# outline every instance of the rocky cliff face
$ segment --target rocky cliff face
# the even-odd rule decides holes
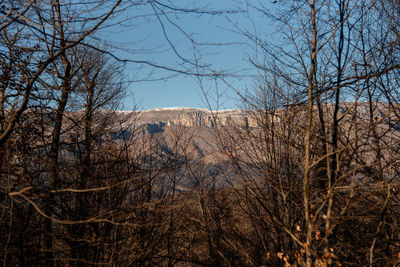
[[[213,119],[212,115],[207,112],[199,110],[190,110],[192,111],[183,112],[174,118],[169,119],[166,123],[168,126],[172,126],[177,125],[189,127],[203,127],[214,128],[215,124],[214,117]]]
[[[224,126],[228,126],[234,123],[237,123],[251,127],[255,125],[255,121],[249,117],[246,113],[240,110],[226,110],[214,112],[205,109],[183,108],[167,108],[165,109],[153,109],[137,113],[137,116],[134,116],[136,121],[132,122],[141,127],[148,133],[154,133],[163,132],[164,127],[169,126],[199,127],[203,127],[212,129],[217,125]]]

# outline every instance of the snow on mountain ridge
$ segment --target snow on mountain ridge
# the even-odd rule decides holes
[[[142,111],[144,112],[161,111],[179,111],[190,110],[194,110],[209,111],[208,109],[203,108],[199,108],[183,107],[168,107],[164,108],[154,108]]]
[[[236,112],[242,111],[239,109],[234,109],[216,110],[212,110],[205,108],[184,107],[167,107],[165,108],[154,108],[142,111],[143,112],[162,111],[201,111],[209,113],[213,112],[216,113]]]

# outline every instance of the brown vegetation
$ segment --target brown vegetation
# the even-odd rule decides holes
[[[168,124],[142,123],[148,113],[116,111],[127,87],[120,63],[103,47],[84,43],[111,17],[122,11],[122,1],[94,1],[89,4],[59,1],[9,1],[1,1],[0,44],[0,262],[5,266],[305,266],[395,266],[400,264],[400,206],[399,59],[399,2],[391,0],[284,1],[274,14],[257,6],[255,10],[266,16],[271,15],[282,31],[286,45],[272,43],[235,25],[249,39],[257,44],[256,56],[249,60],[260,73],[257,89],[247,95],[241,94],[244,110],[231,113],[208,112],[205,118],[197,111],[170,119]],[[150,0],[151,5],[178,10]],[[196,9],[178,11],[197,13]]]

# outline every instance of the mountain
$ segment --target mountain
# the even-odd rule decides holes
[[[227,153],[221,153],[221,148],[229,148],[236,156],[252,158],[251,152],[248,148],[253,146],[256,139],[259,145],[256,150],[263,150],[263,139],[268,138],[269,129],[273,127],[275,132],[285,135],[292,131],[291,141],[296,143],[301,148],[303,138],[302,134],[304,126],[306,110],[304,105],[294,105],[271,112],[261,111],[246,111],[237,109],[214,111],[196,108],[159,108],[142,111],[118,111],[102,110],[94,114],[92,129],[93,134],[101,143],[107,139],[121,141],[131,140],[130,150],[139,157],[156,153],[161,157],[188,158],[208,164],[220,163],[228,160]],[[347,138],[353,138],[355,121],[358,129],[358,135],[366,135],[364,139],[372,142],[367,132],[371,115],[378,124],[380,131],[384,132],[391,128],[398,134],[400,130],[400,122],[396,115],[387,103],[380,102],[375,103],[374,114],[369,114],[369,108],[368,103],[364,102],[355,103],[351,102],[341,102],[338,117],[341,121],[340,131],[347,134]],[[63,126],[63,139],[66,144],[77,144],[83,141],[84,135],[84,121],[85,115],[83,111],[70,111],[65,114]],[[322,107],[327,115],[326,124],[330,124],[329,118],[333,112],[333,104],[326,104]],[[40,118],[47,117],[50,125],[53,120],[51,111],[45,115],[41,112],[37,114]],[[47,137],[51,133],[46,130],[51,129],[51,125],[44,129]],[[318,117],[314,116],[315,123],[318,124]],[[318,114],[317,106],[314,113]]]

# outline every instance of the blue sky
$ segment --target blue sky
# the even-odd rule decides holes
[[[104,32],[102,38],[112,45],[112,51],[121,58],[135,60],[143,60],[159,65],[174,69],[194,71],[192,63],[183,63],[182,58],[193,63],[197,57],[199,64],[208,66],[198,70],[202,73],[209,73],[210,69],[229,74],[224,81],[206,78],[199,79],[189,75],[184,75],[140,64],[126,63],[125,68],[128,79],[132,81],[124,105],[124,109],[133,109],[135,105],[141,110],[159,107],[195,107],[208,108],[208,104],[205,100],[205,91],[213,109],[228,109],[237,107],[238,101],[233,89],[244,91],[251,86],[252,80],[248,76],[255,73],[245,59],[253,52],[251,48],[253,44],[249,43],[244,36],[238,33],[235,24],[242,28],[257,32],[270,30],[267,21],[258,14],[250,14],[256,25],[252,24],[245,14],[239,13],[227,15],[172,14],[162,14],[162,10],[157,10],[160,18],[155,17],[155,13],[150,5],[134,7],[123,15],[127,19],[122,26],[111,28]],[[178,7],[186,8],[203,7],[212,10],[245,8],[236,1],[226,0],[212,1],[206,0],[198,1],[186,0],[168,1]],[[194,48],[187,35],[198,43]]]

